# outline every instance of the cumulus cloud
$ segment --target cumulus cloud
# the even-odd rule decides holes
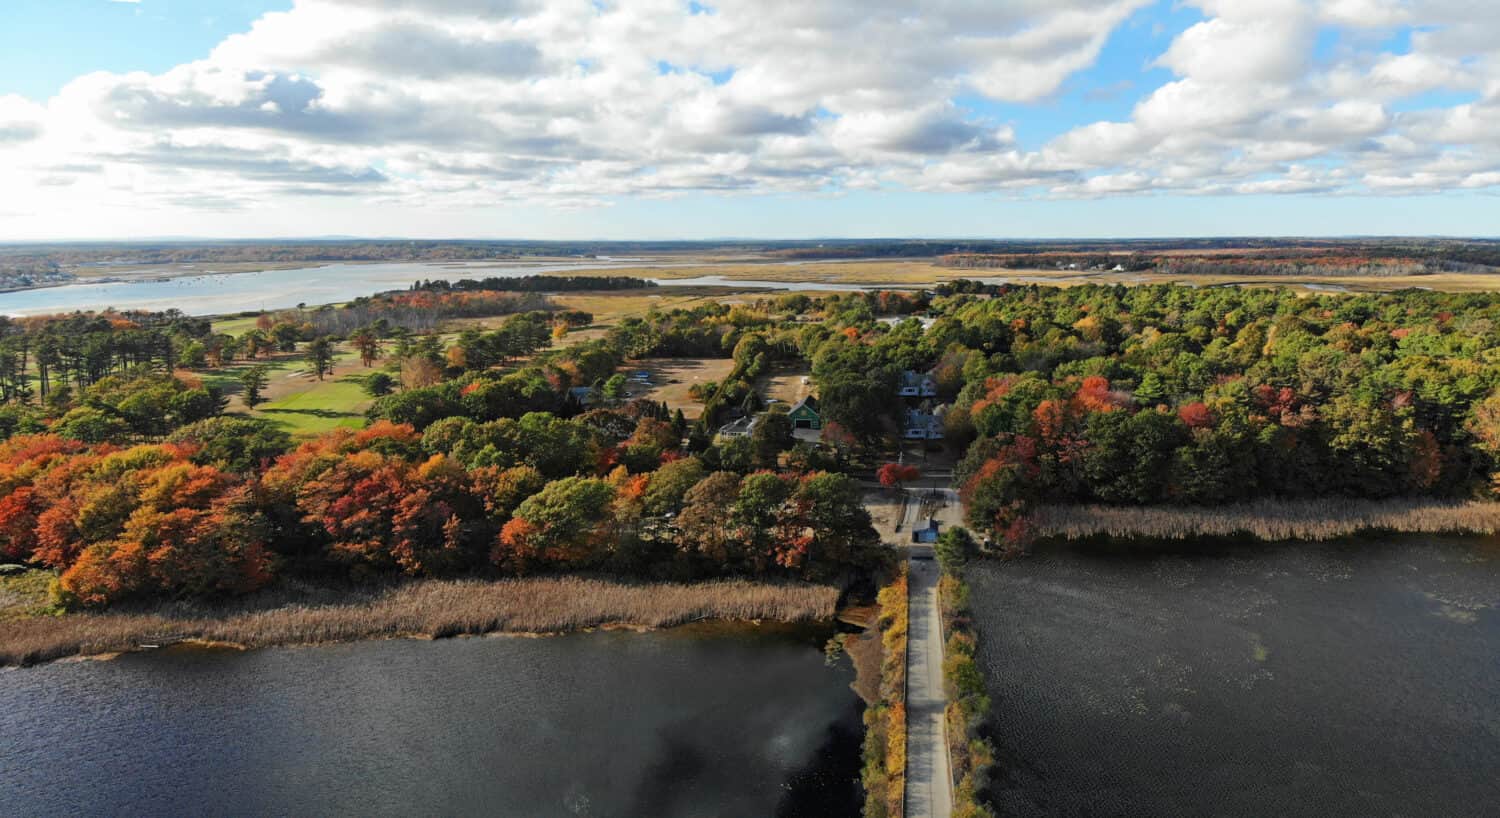
[[[997,191],[1007,195],[1096,197],[1158,193],[1425,192],[1500,186],[1500,26],[1462,0],[1186,0],[1203,18],[1160,45],[1151,65],[1171,74],[1155,87],[1141,87],[1144,75],[1106,78],[1108,87],[1140,93],[1128,118],[1081,122],[1045,143],[1024,143],[973,99],[1021,110],[1044,106],[1098,60],[1108,41],[1153,0],[819,0],[631,0],[298,0],[221,43],[207,58],[158,73],[97,73],[77,78],[45,105],[0,96],[0,182],[13,189],[65,188],[109,201],[223,209],[269,204],[296,196],[357,196],[386,202],[461,207],[516,201],[559,207],[591,206],[621,196],[672,196],[687,192],[832,192],[889,187],[936,191]],[[1331,30],[1336,48],[1318,47]]]
[[[0,144],[27,142],[36,138],[41,134],[45,110],[17,95],[0,96]]]

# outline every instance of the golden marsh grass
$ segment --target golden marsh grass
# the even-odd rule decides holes
[[[491,633],[559,633],[606,626],[660,628],[707,620],[800,622],[832,618],[840,592],[831,586],[764,583],[736,580],[695,583],[629,583],[572,577],[499,580],[419,580],[375,591],[340,591],[293,586],[224,608],[172,604],[134,612],[85,613],[0,622],[0,666],[32,664],[66,657],[108,654],[137,649],[140,645],[185,640],[232,644],[251,648],[288,644],[310,644],[408,636],[433,637]]]

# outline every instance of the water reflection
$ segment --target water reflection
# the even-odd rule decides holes
[[[646,634],[604,633],[542,639],[487,638],[424,642],[402,640],[236,653],[186,650],[127,656],[111,662],[63,664],[0,673],[4,704],[0,711],[0,803],[5,814],[276,814],[610,816],[852,815],[858,813],[859,711],[847,662],[825,666],[821,635],[768,630],[731,633],[691,630]]]

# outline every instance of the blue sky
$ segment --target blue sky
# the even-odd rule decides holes
[[[882,12],[853,0],[771,5],[752,0],[658,5],[548,0],[9,0],[0,32],[0,184],[21,193],[0,204],[0,239],[334,234],[501,237],[1095,236],[1381,234],[1496,235],[1500,175],[1500,24],[1441,0],[1196,0],[939,0]]]
[[[226,36],[247,30],[252,22],[266,12],[290,10],[291,1],[241,0],[144,0],[134,3],[105,0],[6,0],[0,35],[0,94],[15,93],[42,103],[77,76],[96,71],[126,72],[135,71],[161,72],[181,63],[203,58]]]

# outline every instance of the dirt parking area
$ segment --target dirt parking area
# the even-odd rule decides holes
[[[687,419],[696,419],[701,413],[702,405],[690,397],[689,391],[694,384],[723,380],[732,370],[734,365],[732,359],[692,358],[674,359],[651,359],[629,362],[619,370],[631,378],[627,387],[632,399],[642,398],[665,403],[672,412],[681,409]],[[639,371],[648,373],[651,387],[643,389],[641,383],[633,378]]]
[[[770,400],[775,399],[792,405],[812,392],[811,382],[804,383],[811,373],[804,367],[783,369],[779,368],[772,373],[761,378],[756,385],[759,392],[764,399]]]

